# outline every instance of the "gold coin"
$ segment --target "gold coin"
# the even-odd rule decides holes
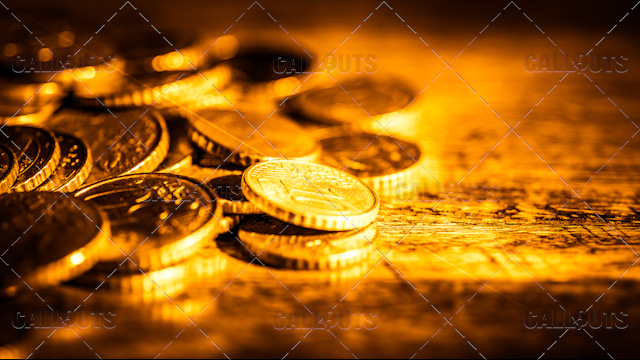
[[[12,150],[7,146],[0,143],[0,194],[5,193],[13,184],[17,178],[19,171],[19,167],[18,162],[16,156]]]
[[[61,151],[62,157],[58,165],[54,171],[45,182],[35,190],[42,191],[73,192],[82,185],[89,175],[93,163],[90,151],[87,145],[81,140],[73,136],[60,133],[56,135]]]
[[[31,287],[52,286],[71,279],[92,267],[97,261],[106,243],[109,232],[109,223],[95,206],[59,193],[47,192],[29,192],[27,193],[11,193],[0,196],[0,231],[3,235],[0,239],[0,246],[3,250],[2,258],[10,271],[3,271],[0,275],[0,292],[10,296],[16,294],[25,281]]]
[[[89,145],[91,154],[95,162],[92,167],[91,172],[85,183],[89,184],[119,175],[154,171],[166,156],[169,146],[169,137],[167,127],[164,119],[158,112],[135,109],[119,111],[80,111],[72,109],[68,109],[59,112],[43,124],[55,131],[72,135],[82,140]]]
[[[115,246],[110,246],[101,261],[104,268],[115,269],[118,262],[125,260],[122,251],[129,254],[135,265],[126,260],[126,266],[136,269],[151,270],[161,269],[176,263],[192,255],[215,238],[221,229],[219,220],[223,215],[214,193],[190,178],[170,174],[154,173],[128,175],[110,179],[85,187],[76,193],[76,197],[92,203],[105,212],[112,225],[112,240]]]
[[[216,177],[208,181],[207,185],[213,189],[218,197],[224,213],[227,214],[261,214],[264,212],[255,205],[247,200],[243,194],[242,189],[242,174],[233,174]]]
[[[352,175],[340,171],[329,166],[298,161],[274,160],[253,165],[244,172],[242,182],[242,189],[246,198],[267,214],[286,222],[306,228],[334,231],[362,228],[374,221],[380,206],[377,194],[364,183]]]
[[[340,85],[329,87],[320,88],[301,93],[290,102],[290,110],[308,119],[324,123],[334,124],[369,125],[374,117],[403,109],[412,102],[416,95],[407,85],[395,78],[389,78],[382,80],[374,80],[369,77],[359,77],[344,82]]]
[[[191,140],[200,148],[233,163],[248,166],[257,162],[274,159],[286,159],[313,160],[317,158],[318,152],[318,147],[314,139],[302,128],[288,119],[274,115],[269,117],[248,113],[241,115],[238,111],[207,109],[188,115],[191,127]]]
[[[342,170],[356,176],[379,193],[387,193],[395,189],[399,182],[407,182],[418,177],[420,170],[420,162],[422,158],[422,152],[417,144],[389,136],[360,132],[352,132],[342,135],[329,135],[318,140],[322,148],[319,162]]]
[[[25,126],[7,126],[2,129],[3,134],[0,137],[0,141],[13,150],[16,154],[20,170],[17,178],[10,190],[12,192],[18,192],[31,191],[43,183],[52,174],[59,162],[61,154],[60,148],[54,134],[48,131],[37,128]]]
[[[372,253],[375,249],[374,243],[378,233],[376,225],[372,224],[362,229],[355,229],[348,231],[326,231],[309,229],[291,225],[267,215],[258,215],[250,218],[241,225],[238,234],[240,239],[248,250],[268,265],[299,269],[337,269],[360,263]]]

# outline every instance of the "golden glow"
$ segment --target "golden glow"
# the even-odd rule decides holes
[[[46,48],[43,48],[39,50],[38,54],[40,61],[46,62],[52,60],[52,53],[50,49]]]
[[[11,57],[17,54],[17,48],[15,44],[11,43],[8,43],[4,45],[3,50],[3,54],[7,57]]]
[[[213,51],[216,57],[223,60],[229,59],[236,55],[238,51],[239,47],[239,43],[236,37],[230,35],[226,35],[219,38],[213,45]]]
[[[84,262],[86,259],[84,255],[82,252],[76,252],[70,256],[70,261],[73,266],[76,266]]]
[[[279,79],[275,82],[274,86],[274,90],[277,96],[282,97],[292,94],[295,89],[300,85],[300,80],[294,77],[284,77],[286,78]]]

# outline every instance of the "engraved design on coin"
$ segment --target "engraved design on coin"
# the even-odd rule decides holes
[[[242,189],[247,198],[266,213],[283,221],[304,227],[322,230],[347,230],[364,227],[374,221],[379,208],[379,200],[376,193],[354,176],[328,166],[298,161],[276,160],[257,164],[247,169],[243,175]]]
[[[159,113],[155,111],[144,112],[140,110],[113,111],[116,117],[108,112],[101,111],[97,112],[88,111],[66,110],[58,113],[46,121],[44,125],[56,131],[73,135],[82,140],[90,146],[90,152],[96,161],[86,182],[88,184],[115,176],[126,174],[154,171],[166,156],[169,146],[169,137],[165,121]]]
[[[220,229],[219,220],[222,216],[222,211],[213,193],[195,181],[185,177],[169,174],[156,173],[127,175],[106,180],[81,189],[75,196],[96,205],[105,212],[112,225],[113,241],[117,246],[111,246],[103,259],[106,271],[113,271],[124,259],[124,255],[119,248],[131,257],[136,266],[127,261],[125,265],[133,269],[153,270],[163,268],[176,263],[190,256],[217,236]]]
[[[422,153],[417,144],[385,135],[378,135],[367,133],[351,133],[343,135],[325,137],[319,140],[322,150],[319,161],[324,164],[343,170],[358,177],[377,191],[393,190],[399,181],[406,181],[418,175]]]
[[[58,142],[61,148],[62,157],[57,167],[45,182],[36,189],[39,191],[48,191],[71,192],[75,191],[88,177],[93,163],[91,155],[87,145],[81,140],[73,136],[65,134],[56,134]]]

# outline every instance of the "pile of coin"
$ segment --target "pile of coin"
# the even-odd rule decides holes
[[[224,36],[207,59],[193,59],[195,38],[175,43],[183,52],[151,46],[155,42],[146,40],[134,47],[120,47],[116,72],[85,78],[71,72],[72,82],[44,82],[56,90],[43,92],[37,109],[25,106],[22,111],[35,111],[39,116],[21,117],[10,111],[0,113],[0,205],[1,257],[5,266],[0,275],[0,297],[12,297],[22,290],[56,285],[69,281],[99,287],[107,278],[112,288],[128,291],[149,291],[149,278],[156,285],[169,274],[188,273],[187,261],[216,247],[216,237],[230,232],[249,255],[269,266],[293,269],[341,269],[364,262],[377,248],[378,231],[375,222],[382,195],[391,195],[399,182],[417,179],[423,154],[417,143],[367,131],[360,113],[338,95],[342,85],[319,87],[295,96],[286,110],[262,112],[265,108],[278,109],[283,97],[281,84],[301,85],[300,74],[269,73],[276,57],[291,54],[291,49],[252,49],[234,37]],[[403,86],[391,86],[368,79],[354,79],[349,86],[362,105],[372,105],[368,115],[378,116],[398,110],[412,101],[412,91]],[[0,97],[23,96],[27,92],[16,76],[0,92]],[[44,105],[54,103],[56,111],[42,112]],[[200,70],[190,66],[199,60]]]

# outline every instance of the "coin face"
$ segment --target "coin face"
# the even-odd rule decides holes
[[[4,271],[0,273],[1,287],[6,294],[15,294],[25,280],[31,287],[42,286],[51,286],[70,279],[87,270],[95,264],[106,243],[110,226],[96,207],[60,193],[46,192],[29,192],[27,193],[11,193],[0,196],[0,230],[3,235],[0,239],[0,246],[3,250],[2,259],[12,271]]]
[[[43,124],[57,132],[70,134],[82,140],[89,145],[91,154],[95,162],[85,184],[89,184],[112,177],[125,174],[138,173],[153,171],[165,159],[169,146],[169,137],[165,121],[160,114],[154,111],[129,110],[108,112],[104,111],[81,111],[69,109],[59,112]]]
[[[61,159],[58,165],[54,171],[44,183],[36,189],[42,191],[72,192],[82,185],[89,175],[93,163],[89,148],[82,140],[70,135],[59,133],[56,136],[61,149]]]
[[[356,176],[377,191],[389,189],[393,189],[399,181],[406,181],[408,177],[418,175],[421,156],[422,152],[417,144],[389,136],[352,132],[346,135],[330,136],[318,140],[322,148],[319,162],[340,169]]]
[[[16,192],[31,191],[44,182],[53,172],[59,162],[61,153],[59,145],[55,137],[51,132],[38,128],[23,126],[5,126],[0,135],[0,141],[6,146],[11,148],[16,154],[18,161],[19,175],[9,191]]]
[[[242,165],[248,166],[257,162],[273,159],[291,159],[312,160],[317,157],[318,151],[316,142],[305,130],[286,118],[275,116],[268,117],[247,113],[241,114],[235,111],[207,109],[189,115],[189,119],[191,127],[191,138],[197,146],[208,152]]]
[[[95,205],[105,212],[112,225],[112,239],[115,244],[104,257],[103,262],[108,263],[110,272],[117,267],[116,263],[125,260],[122,250],[130,256],[135,265],[127,261],[127,266],[149,270],[161,269],[176,263],[193,254],[204,245],[211,242],[220,229],[219,220],[222,216],[222,212],[213,193],[190,178],[169,174],[154,173],[129,175],[110,179],[88,186],[77,192],[75,196]]]
[[[326,231],[309,229],[291,225],[267,215],[257,215],[250,218],[241,225],[238,234],[239,238],[253,254],[260,254],[259,258],[268,264],[274,266],[301,269],[332,269],[341,268],[361,262],[365,258],[375,249],[374,243],[377,237],[377,228],[374,223],[360,230],[340,231]]]
[[[414,92],[403,83],[396,79],[375,80],[363,77],[345,82],[337,86],[322,88],[301,93],[292,103],[294,110],[309,119],[330,124],[351,124],[371,121],[371,117],[377,116],[404,109],[415,97]]]
[[[233,174],[216,177],[208,181],[208,186],[212,188],[218,197],[224,213],[227,214],[261,214],[264,212],[246,199],[242,191],[242,174]]]
[[[0,143],[0,194],[5,193],[13,184],[17,178],[19,172],[19,168],[18,164],[17,159],[13,151],[7,146]]]
[[[335,231],[362,228],[373,222],[379,209],[379,200],[376,193],[354,176],[328,166],[299,161],[275,160],[252,165],[243,173],[242,190],[246,198],[267,214],[286,222],[306,228]]]

